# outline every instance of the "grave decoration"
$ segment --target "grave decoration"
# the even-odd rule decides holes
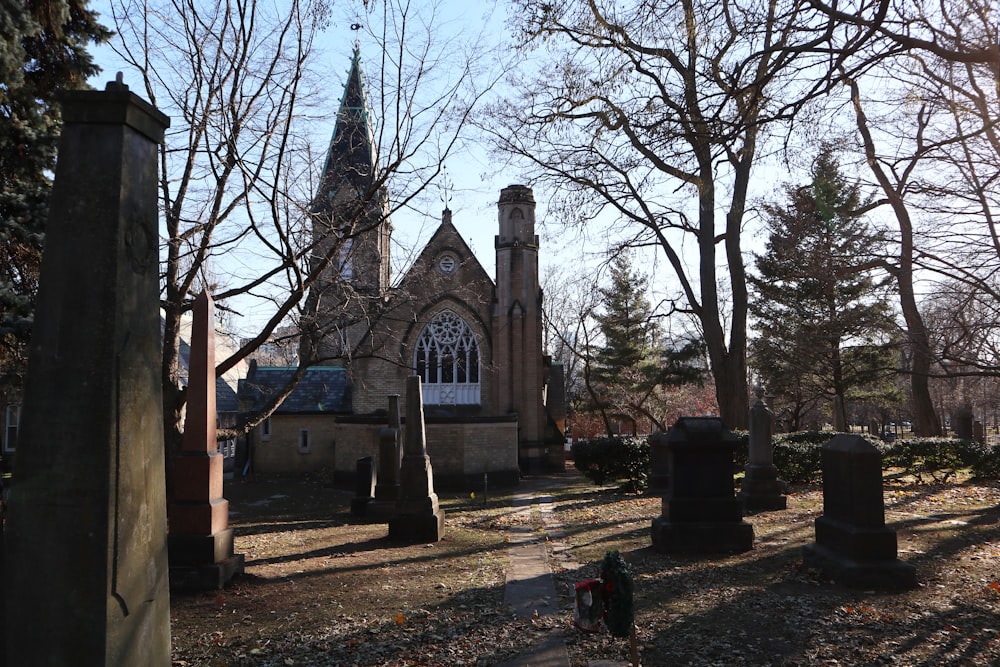
[[[629,638],[632,665],[636,667],[640,665],[635,629],[634,596],[633,573],[632,569],[616,549],[606,553],[600,565],[601,579],[588,579],[574,584],[575,605],[574,610],[574,625],[581,630],[587,632],[599,632],[606,628],[614,637]]]

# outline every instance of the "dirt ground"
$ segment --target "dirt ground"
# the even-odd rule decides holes
[[[361,523],[349,514],[350,494],[320,477],[301,479],[264,478],[227,484],[238,551],[246,555],[246,574],[218,594],[175,595],[172,601],[173,666],[229,667],[287,665],[494,665],[514,656],[537,639],[554,634],[565,638],[574,667],[600,660],[628,661],[628,642],[605,635],[584,635],[572,627],[572,583],[598,575],[598,564],[607,550],[618,549],[634,569],[639,650],[645,666],[775,665],[1000,665],[1000,483],[961,479],[945,485],[886,478],[886,523],[898,531],[899,558],[916,565],[920,588],[900,593],[851,590],[837,586],[801,566],[801,547],[813,540],[813,520],[822,512],[822,493],[819,487],[793,487],[786,510],[747,516],[755,531],[754,549],[744,554],[699,558],[662,555],[650,549],[650,520],[659,513],[659,499],[615,494],[611,488],[599,489],[575,474],[552,477],[548,486],[555,506],[551,519],[515,513],[509,502],[514,489],[488,497],[440,493],[446,516],[446,539],[433,545],[407,546],[388,542],[386,525]],[[554,557],[559,614],[518,621],[502,603],[507,530],[514,522],[531,521]]]

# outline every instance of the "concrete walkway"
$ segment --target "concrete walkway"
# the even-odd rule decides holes
[[[508,531],[509,546],[508,550],[509,564],[506,577],[505,600],[520,618],[558,616],[561,612],[547,552],[546,537],[553,533],[536,530],[531,516],[533,505],[541,515],[545,528],[556,528],[552,516],[552,496],[542,495],[541,490],[559,482],[554,478],[527,480],[523,486],[523,491],[513,498],[513,505],[518,514],[525,514],[523,521],[517,521]],[[543,638],[513,660],[503,663],[498,667],[569,667],[570,663],[564,640],[559,636]]]

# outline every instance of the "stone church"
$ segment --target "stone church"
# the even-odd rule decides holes
[[[522,473],[561,471],[564,465],[562,369],[542,353],[542,293],[539,282],[539,241],[535,231],[535,202],[530,188],[516,184],[501,190],[497,204],[496,277],[489,276],[453,224],[451,211],[446,209],[433,236],[395,285],[391,285],[390,245],[392,224],[387,213],[386,183],[380,181],[359,53],[356,47],[312,214],[312,271],[319,277],[307,297],[299,354],[310,364],[297,388],[251,437],[252,466],[263,473],[332,469],[338,477],[350,477],[359,458],[377,455],[379,430],[387,425],[388,395],[400,395],[400,411],[405,414],[405,377],[415,374],[421,376],[427,440],[437,485],[455,488],[477,488],[487,474],[490,485],[516,483]],[[252,366],[240,391],[245,407],[260,406],[290,378],[295,368]]]

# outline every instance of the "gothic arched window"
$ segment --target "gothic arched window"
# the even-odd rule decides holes
[[[444,310],[436,315],[421,333],[417,340],[415,350],[415,368],[423,383],[423,397],[426,404],[450,405],[461,404],[480,404],[480,359],[478,342],[466,322],[452,311]]]

